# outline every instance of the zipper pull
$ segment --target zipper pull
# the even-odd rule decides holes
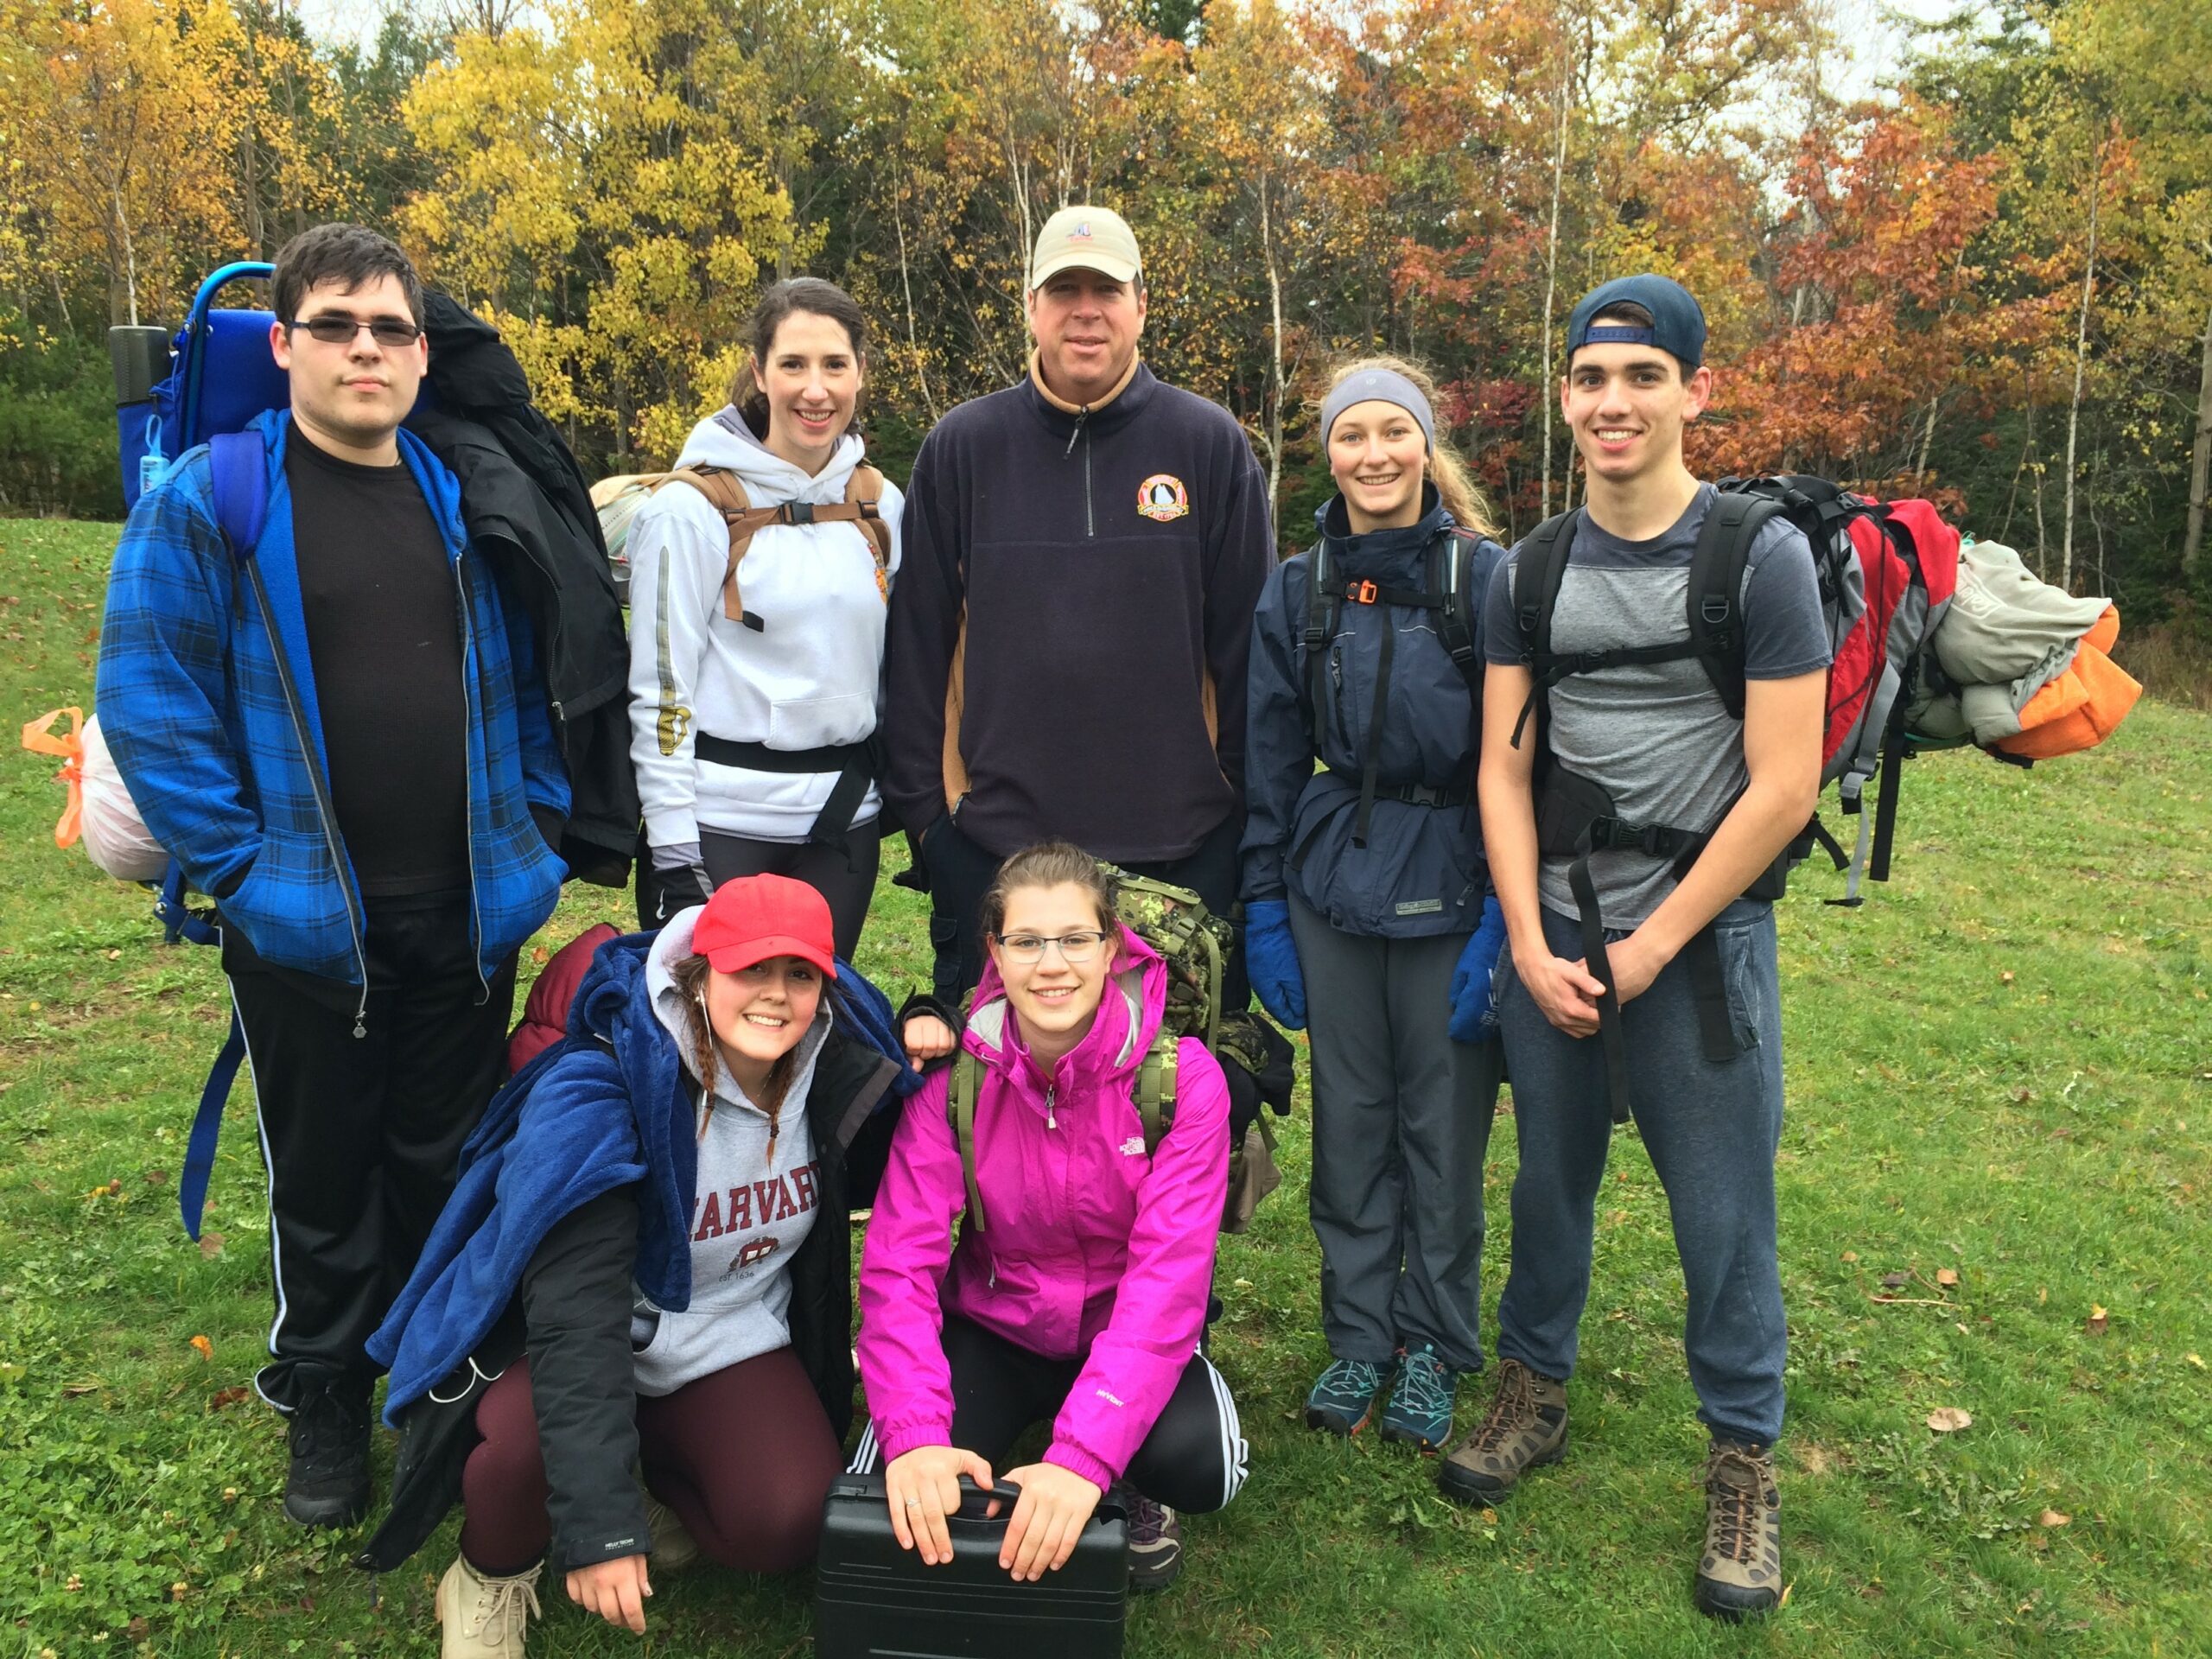
[[[1046,1094],[1046,1103],[1047,1112],[1047,1129],[1056,1129],[1057,1125],[1053,1109],[1054,1096],[1054,1090],[1052,1086],[1048,1085]]]

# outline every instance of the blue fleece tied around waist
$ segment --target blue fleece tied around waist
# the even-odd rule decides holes
[[[636,1283],[658,1307],[676,1312],[688,1306],[690,1289],[690,1222],[696,1190],[697,1146],[677,1048],[653,1008],[645,967],[655,934],[632,934],[601,945],[570,1007],[567,1036],[535,1058],[497,1092],[461,1154],[459,1179],[409,1280],[366,1349],[391,1374],[385,1418],[396,1427],[404,1409],[470,1359],[515,1295],[528,1264],[555,1224],[592,1199],[624,1185],[641,1185]],[[891,1035],[892,1012],[881,992],[842,961],[832,989],[834,1021],[845,1033],[900,1064],[892,1099],[921,1086]]]

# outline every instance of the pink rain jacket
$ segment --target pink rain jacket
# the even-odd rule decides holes
[[[925,1445],[949,1445],[954,1404],[941,1332],[946,1310],[1044,1357],[1084,1361],[1057,1420],[1046,1459],[1106,1488],[1120,1477],[1168,1401],[1201,1336],[1226,1187],[1227,1088],[1218,1065],[1197,1039],[1181,1041],[1173,1123],[1150,1158],[1132,1094],[1136,1073],[1164,1008],[1167,970],[1153,950],[1128,932],[1092,1029],[1047,1079],[1025,1050],[996,972],[988,964],[963,1041],[984,1064],[976,1117],[976,1156],[986,1230],[965,1226],[956,1249],[950,1227],[967,1203],[962,1160],[947,1118],[948,1066],[907,1102],[869,1222],[860,1274],[860,1369],[885,1462]]]

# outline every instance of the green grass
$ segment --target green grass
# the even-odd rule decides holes
[[[1130,1651],[1173,1655],[2211,1655],[2212,1363],[2212,1005],[2203,907],[2212,883],[2212,718],[2146,703],[2104,750],[2022,773],[1965,754],[1924,758],[1909,770],[1896,880],[1857,913],[1821,907],[1835,881],[1810,875],[1783,908],[1789,1112],[1780,1162],[1792,1419],[1782,1456],[1791,1600],[1764,1628],[1716,1628],[1688,1606],[1701,1443],[1678,1338],[1681,1295],[1661,1191],[1633,1138],[1620,1141],[1604,1198],[1569,1459],[1493,1512],[1455,1510],[1435,1497],[1432,1465],[1367,1436],[1348,1446],[1306,1433],[1296,1408],[1319,1364],[1314,1249],[1303,1218],[1304,1122],[1285,1136],[1286,1184],[1248,1238],[1225,1242],[1217,1280],[1229,1307],[1215,1344],[1253,1441],[1253,1478],[1229,1514],[1192,1522],[1184,1582],[1132,1612]],[[185,1239],[174,1205],[185,1126],[227,1014],[213,952],[161,947],[144,897],[52,847],[53,763],[16,752],[0,772],[0,1654],[433,1654],[429,1589],[452,1554],[452,1529],[378,1587],[281,1519],[282,1431],[245,1389],[270,1315],[264,1192],[246,1089],[236,1092],[208,1205],[212,1251]],[[110,527],[0,520],[0,675],[10,721],[88,701]],[[782,1656],[807,1650],[807,1586],[703,1573],[671,1580],[654,1602],[646,1643],[587,1624],[550,1584],[539,1653]],[[887,886],[861,964],[895,988],[920,975],[926,956],[916,900]],[[1501,1118],[1490,1172],[1493,1300],[1510,1249],[1510,1119]],[[627,895],[575,888],[541,944],[626,913]],[[1971,1428],[1938,1436],[1925,1420],[1943,1405],[1971,1412]]]

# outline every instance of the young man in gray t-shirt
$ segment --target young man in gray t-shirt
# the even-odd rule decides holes
[[[1668,1195],[1688,1294],[1685,1347],[1713,1447],[1707,1465],[1707,1532],[1694,1586],[1700,1610],[1728,1619],[1772,1610],[1783,1587],[1772,1446],[1783,1426],[1784,1325],[1777,1262],[1773,1166],[1783,1108],[1778,986],[1771,902],[1747,894],[1811,817],[1819,782],[1827,642],[1810,550],[1800,532],[1774,519],[1752,541],[1739,599],[1745,693],[1738,720],[1697,657],[1587,664],[1549,686],[1548,718],[1518,725],[1535,684],[1513,583],[1527,542],[1497,568],[1485,607],[1485,738],[1478,780],[1484,836],[1510,938],[1497,984],[1521,1161],[1513,1192],[1514,1260],[1500,1306],[1500,1382],[1487,1418],[1442,1465],[1443,1490],[1466,1502],[1494,1502],[1529,1467],[1564,1453],[1568,1377],[1591,1271],[1593,1203],[1605,1166],[1614,1085],[1621,1087]],[[1682,434],[1711,395],[1702,312],[1678,284],[1648,274],[1602,285],[1572,315],[1561,406],[1586,469],[1587,504],[1574,515],[1550,627],[1554,654],[1657,654],[1688,641],[1690,561],[1717,495],[1683,464]],[[1590,853],[1580,899],[1571,880],[1574,858],[1539,852],[1537,745],[1549,748],[1547,791],[1575,776],[1603,789],[1619,823],[1684,831],[1656,849],[1605,845]],[[1599,1030],[1609,982],[1627,1065],[1610,1073]],[[1605,944],[1586,950],[1585,910]]]

